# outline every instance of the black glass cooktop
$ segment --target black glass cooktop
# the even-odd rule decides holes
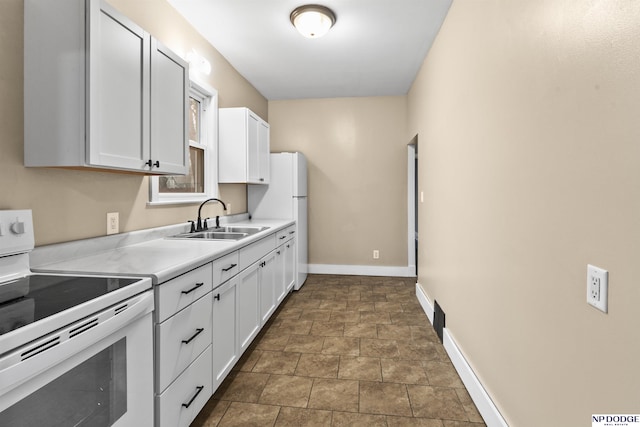
[[[0,284],[0,335],[10,332],[21,327],[45,318],[129,285],[138,281],[140,279],[95,277],[62,276],[34,274],[15,280]]]

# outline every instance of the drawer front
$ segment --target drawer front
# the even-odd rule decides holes
[[[156,289],[156,298],[157,322],[160,323],[212,290],[212,265],[209,263],[186,273],[171,280],[159,285]]]
[[[276,248],[276,239],[275,233],[239,250],[239,270],[242,271],[271,251]]]
[[[214,288],[234,276],[240,271],[239,266],[239,252],[236,251],[221,258],[217,259],[212,262],[213,278],[213,286]]]
[[[210,293],[162,323],[156,325],[156,391],[161,392],[194,360],[211,344],[212,340],[211,326],[212,322],[212,294]]]
[[[296,228],[295,224],[290,226],[289,226],[284,229],[277,232],[276,235],[276,240],[278,245],[287,241],[294,237],[296,232]]]
[[[165,392],[156,397],[156,425],[163,427],[188,427],[193,420],[212,395],[211,381],[212,377],[212,349],[210,345]]]

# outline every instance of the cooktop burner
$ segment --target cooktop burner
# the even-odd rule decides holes
[[[0,335],[7,333],[50,316],[130,285],[139,281],[141,279],[105,277],[77,276],[69,276],[32,274],[18,279],[6,282],[0,284]]]

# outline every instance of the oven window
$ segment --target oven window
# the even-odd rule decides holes
[[[80,364],[12,406],[0,413],[0,425],[16,427],[69,426],[106,427],[113,425],[127,410],[126,357],[126,337],[122,339]]]

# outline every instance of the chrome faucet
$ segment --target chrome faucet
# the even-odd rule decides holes
[[[211,198],[202,202],[198,210],[197,223],[196,221],[195,231],[192,223],[192,228],[191,232],[197,231],[203,231],[208,229],[207,220],[208,219],[204,219],[204,225],[201,218],[201,209],[207,202],[212,201],[217,201],[222,204],[224,210],[227,210],[225,203],[219,199],[215,198]],[[216,216],[216,228],[220,227],[219,226],[219,216]]]

